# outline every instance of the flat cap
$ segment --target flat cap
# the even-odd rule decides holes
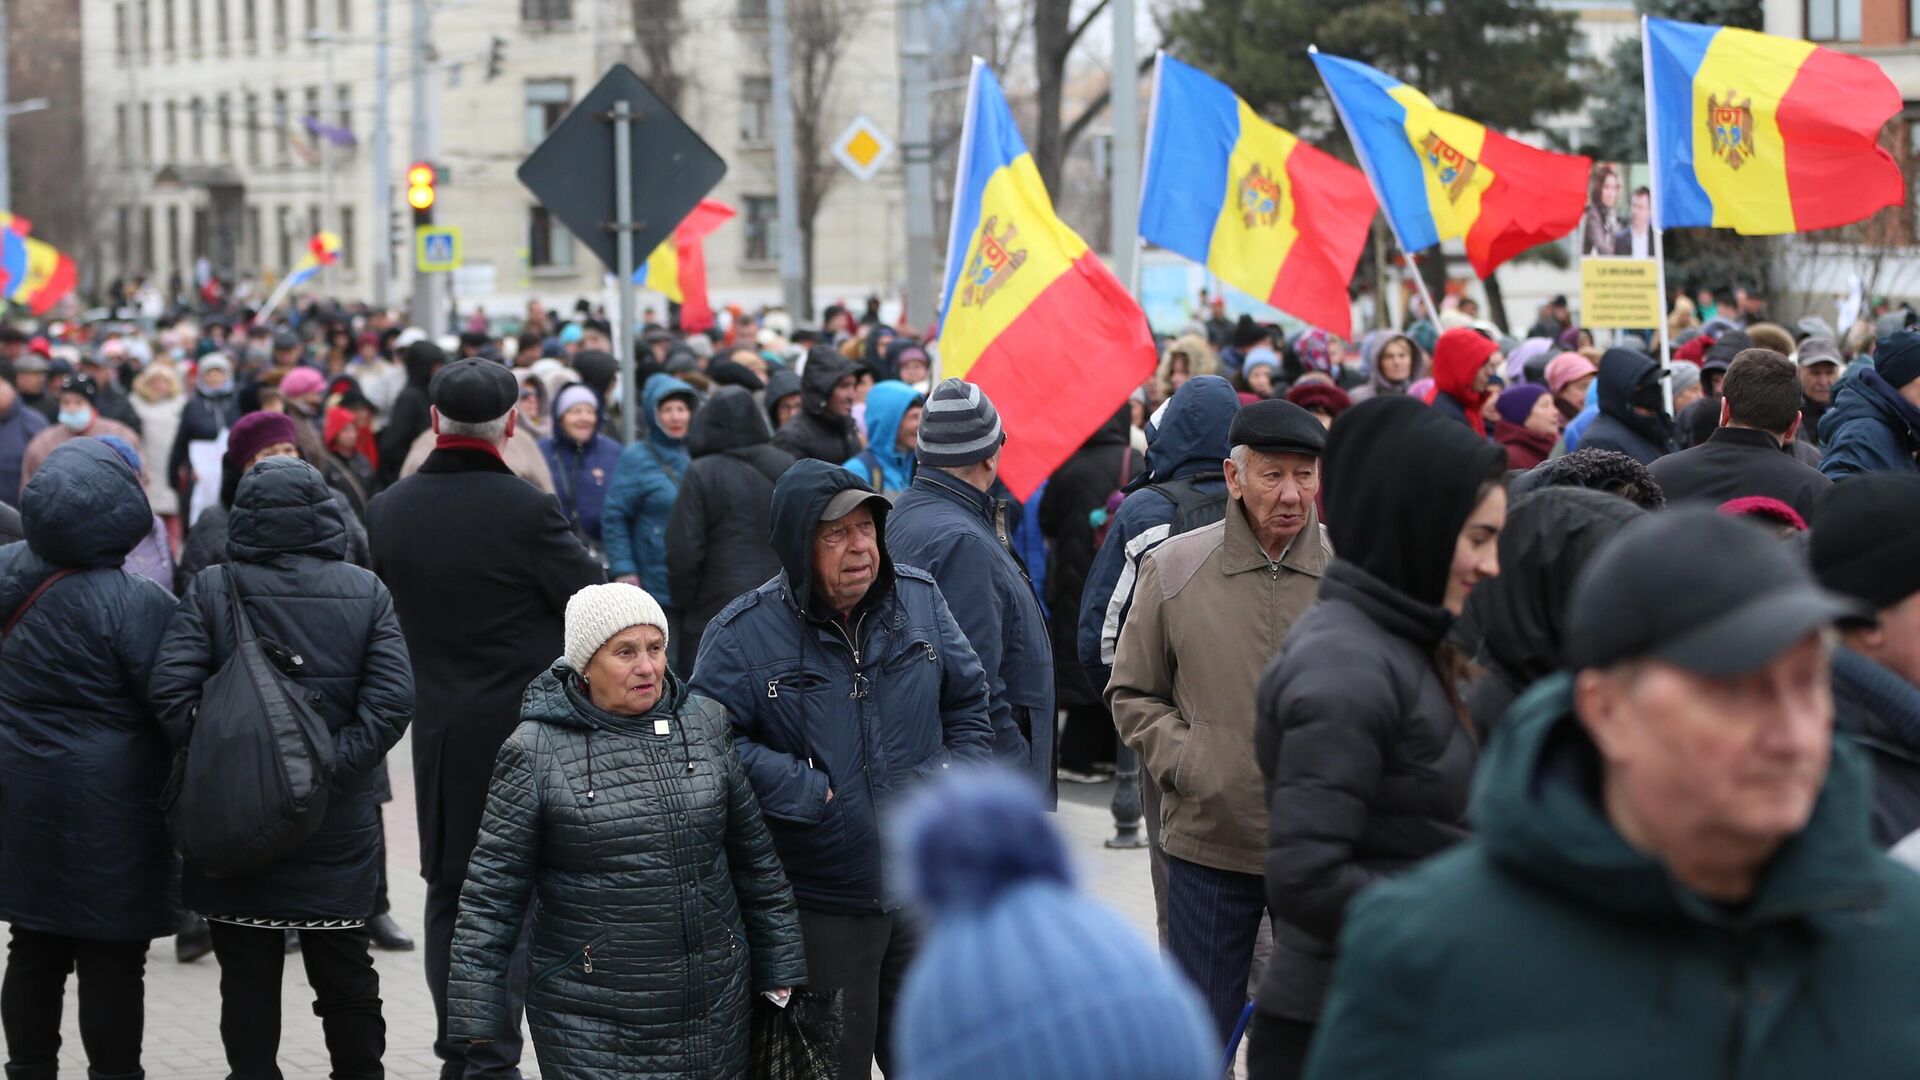
[[[477,358],[469,358],[446,364],[432,378],[429,385],[429,396],[434,407],[445,417],[461,423],[485,423],[499,418],[515,407],[518,397],[518,384],[509,370],[500,363]]]
[[[1274,399],[1256,402],[1241,408],[1235,415],[1229,430],[1229,446],[1244,446],[1263,453],[1298,453],[1319,456],[1326,446],[1326,427],[1306,409],[1289,401]]]

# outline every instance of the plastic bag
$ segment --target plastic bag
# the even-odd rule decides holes
[[[754,995],[750,1022],[751,1038],[748,1075],[753,1080],[838,1080],[834,1052],[844,1026],[844,991],[819,992],[796,986],[787,1007],[781,1008],[759,995]]]

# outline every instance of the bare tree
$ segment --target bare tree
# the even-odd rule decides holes
[[[850,10],[849,0],[791,0],[788,10],[791,54],[790,88],[794,118],[797,206],[801,239],[803,312],[795,313],[799,318],[812,318],[815,271],[815,244],[814,221],[840,171],[827,143],[837,132],[830,128],[829,106],[839,62],[856,27],[856,13]]]
[[[681,0],[632,0],[631,7],[636,45],[644,72],[645,81],[668,106],[680,112],[687,80],[676,66],[675,52],[687,29],[681,16]]]
[[[1109,96],[1104,93],[1086,106],[1074,121],[1064,124],[1062,113],[1066,71],[1070,55],[1093,22],[1106,10],[1109,0],[1095,0],[1076,22],[1072,17],[1073,0],[1033,0],[1033,23],[1037,118],[1033,151],[1036,168],[1049,191],[1058,191],[1063,162],[1072,145],[1099,112],[1105,109]]]

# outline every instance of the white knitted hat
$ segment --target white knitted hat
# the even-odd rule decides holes
[[[635,625],[649,625],[659,629],[664,639],[668,633],[667,618],[661,606],[646,590],[623,582],[585,586],[568,600],[565,615],[565,642],[564,657],[576,673],[584,674],[586,667],[599,648],[615,635]]]

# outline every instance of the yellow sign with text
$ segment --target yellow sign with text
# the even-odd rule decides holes
[[[1663,326],[1664,319],[1657,260],[1610,257],[1590,257],[1581,259],[1581,297],[1580,326],[1613,329],[1648,329]]]

